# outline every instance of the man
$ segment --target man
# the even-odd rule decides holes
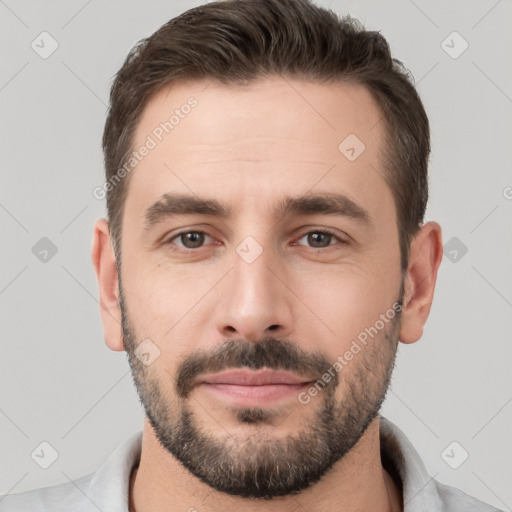
[[[303,0],[243,0],[208,3],[172,20],[132,50],[114,81],[103,141],[107,180],[98,193],[106,192],[108,216],[95,224],[92,258],[98,279],[106,344],[113,350],[126,350],[146,418],[143,431],[124,443],[97,472],[66,484],[3,498],[3,510],[234,511],[491,511],[496,509],[430,478],[413,447],[399,429],[379,414],[392,374],[398,342],[413,343],[420,338],[429,313],[442,254],[441,227],[435,222],[423,223],[428,194],[429,123],[419,97],[382,36]]]

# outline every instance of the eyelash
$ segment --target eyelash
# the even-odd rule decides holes
[[[327,228],[323,228],[321,229],[316,229],[308,231],[302,234],[297,240],[299,240],[312,233],[320,234],[329,235],[335,238],[339,243],[344,244],[349,244],[346,240],[341,239],[335,232]],[[208,236],[213,239],[214,238],[211,234],[204,230],[187,230],[178,233],[174,235],[166,241],[165,240],[164,245],[171,245],[174,240],[185,234],[192,233],[203,234]],[[203,246],[194,249],[192,248],[184,248],[176,249],[177,251],[186,252],[190,252],[197,251],[205,247]],[[336,244],[329,245],[325,247],[315,248],[317,247],[309,247],[316,251],[323,251],[327,250]]]

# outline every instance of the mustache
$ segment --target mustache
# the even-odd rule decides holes
[[[211,373],[217,373],[226,369],[245,368],[256,370],[264,368],[294,372],[299,374],[311,376],[312,380],[320,379],[330,368],[332,364],[324,355],[319,352],[308,353],[287,340],[281,340],[271,337],[265,337],[259,341],[253,342],[230,340],[224,342],[217,348],[212,351],[197,351],[187,356],[179,365],[177,370],[176,385],[177,394],[182,398],[187,398],[194,386],[196,379],[200,374]],[[330,383],[335,387],[338,383],[338,377],[337,372]]]

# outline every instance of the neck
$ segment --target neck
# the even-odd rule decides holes
[[[187,471],[173,456],[163,449],[148,421],[144,423],[141,457],[139,466],[132,472],[130,483],[129,502],[129,512],[148,512],[152,510],[197,510],[201,512],[212,512],[220,509],[224,512],[233,512],[242,509],[248,512],[290,512],[298,508],[310,511],[332,512],[345,510],[353,512],[361,512],[369,510],[376,512],[401,512],[403,508],[401,492],[400,488],[382,465],[380,453],[379,426],[379,418],[376,417],[353,449],[332,467],[316,484],[296,495],[267,500],[257,500],[234,497],[214,490]]]

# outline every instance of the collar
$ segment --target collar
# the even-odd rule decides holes
[[[429,476],[421,458],[403,432],[389,420],[379,415],[380,425],[381,457],[384,467],[402,489],[404,512],[432,512],[438,510],[442,510],[443,506],[435,480]],[[124,504],[125,509],[118,509],[128,511],[129,485],[132,470],[140,461],[142,442],[142,431],[138,431],[118,447],[99,469],[90,478],[84,491],[87,495],[95,496],[95,505],[104,511],[114,504]]]

